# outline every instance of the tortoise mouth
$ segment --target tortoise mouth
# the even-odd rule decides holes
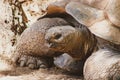
[[[55,50],[61,50],[63,46],[64,48],[65,44],[66,43],[61,43],[52,42],[48,43],[50,49]]]
[[[69,50],[67,49],[71,47],[69,46],[68,46],[71,42],[72,44],[71,40],[67,40],[67,41],[53,42],[48,42],[48,46],[52,51],[65,52],[69,52],[66,50]]]

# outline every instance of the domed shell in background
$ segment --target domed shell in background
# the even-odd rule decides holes
[[[111,22],[112,23],[117,26],[120,27],[120,0],[109,0],[109,4],[107,5],[106,10],[105,10],[108,17]]]
[[[120,29],[112,24],[111,25],[110,21],[106,20],[102,20],[104,21],[97,22],[93,25],[90,27],[89,28],[93,34],[94,33],[97,37],[98,36],[104,39],[114,43],[116,44],[120,44]]]
[[[95,8],[91,6],[85,5],[87,4],[83,4],[76,2],[71,2],[68,4],[67,4],[65,8],[67,13],[68,13],[74,17],[78,22],[83,24],[87,26],[88,26],[88,27],[91,31],[93,33],[97,36],[109,41],[114,43],[116,44],[120,44],[120,30],[119,26],[120,28],[119,22],[120,24],[120,19],[118,18],[120,18],[118,14],[119,14],[120,10],[117,10],[120,8],[118,4],[120,4],[120,1],[118,0],[113,0],[115,1],[111,0],[114,2],[114,4],[110,4],[113,2],[110,0],[108,5],[108,7],[107,5],[106,9],[102,10]],[[113,5],[111,6],[109,6],[109,5]],[[114,6],[116,5],[117,7]],[[116,14],[115,12],[116,10]],[[108,15],[108,19],[107,17]]]

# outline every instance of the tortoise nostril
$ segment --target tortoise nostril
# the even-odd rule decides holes
[[[54,37],[54,39],[59,39],[62,35],[58,33],[58,35],[57,33]]]
[[[45,40],[49,43],[51,38],[49,37],[45,37]]]

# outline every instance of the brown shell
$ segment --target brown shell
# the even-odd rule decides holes
[[[91,32],[100,37],[104,39],[114,43],[116,44],[120,44],[120,29],[117,24],[118,23],[120,23],[119,20],[120,17],[119,16],[120,12],[119,14],[120,9],[119,11],[118,8],[113,7],[116,9],[114,9],[110,7],[108,8],[109,7],[105,8],[108,10],[108,16],[109,19],[106,18],[106,14],[105,14],[104,10],[100,10],[87,5],[75,2],[69,2],[71,3],[67,4],[66,8],[65,8],[67,13],[68,13],[74,17],[78,22],[83,24],[87,26],[88,26],[91,31]],[[116,1],[111,0],[114,2]],[[119,1],[118,5],[120,3]],[[111,14],[109,14],[110,11]],[[116,2],[115,4],[117,4]],[[116,10],[116,14],[115,12]],[[110,6],[110,3],[109,4]],[[112,9],[114,10],[111,10]]]
[[[120,44],[120,29],[112,24],[111,22],[107,20],[102,20],[104,21],[97,22],[93,25],[90,27],[89,28],[93,34],[94,33],[97,37],[98,36],[104,39],[114,43],[116,44]]]
[[[80,2],[91,7],[104,10],[105,14],[106,17],[106,14],[111,22],[112,23],[117,26],[120,27],[120,15],[119,17],[120,13],[120,0],[80,0]]]
[[[119,27],[120,27],[120,0],[109,0],[109,3],[107,7],[106,6],[106,10],[105,10],[108,17],[111,22],[115,25]]]
[[[77,2],[71,2],[66,6],[65,10],[66,8],[66,12],[73,16],[78,22],[87,26],[90,26],[96,22],[100,21],[104,19],[104,12],[101,10],[96,9],[87,5],[82,4]]]
[[[80,2],[90,6],[96,8],[100,9],[104,9],[107,5],[110,0],[80,0]]]

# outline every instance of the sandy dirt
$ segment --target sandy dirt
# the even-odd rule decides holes
[[[31,70],[27,68],[26,68],[16,67],[18,68],[8,71],[1,71],[0,74],[0,80],[83,80],[81,76],[71,74],[56,68],[44,69],[35,70]]]

